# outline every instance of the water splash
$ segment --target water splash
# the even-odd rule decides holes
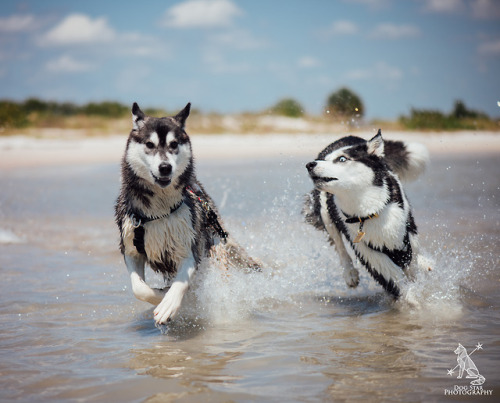
[[[0,228],[0,244],[15,244],[22,243],[25,241],[20,237],[18,236],[13,232],[9,230]]]
[[[387,304],[385,299],[369,298],[381,294],[381,288],[361,269],[361,284],[354,290],[347,288],[342,277],[340,263],[334,248],[330,246],[323,234],[305,225],[299,215],[291,215],[277,204],[272,210],[271,220],[259,220],[244,228],[235,228],[241,232],[249,231],[254,234],[254,242],[250,251],[268,265],[261,273],[247,273],[240,271],[224,272],[212,264],[208,264],[196,280],[195,302],[197,313],[212,323],[231,322],[262,312],[270,312],[278,306],[286,305],[291,309],[299,309],[305,298],[315,297],[318,302],[338,299],[356,304],[362,298],[366,304],[383,304],[385,309],[395,308],[402,313],[420,317],[426,321],[453,320],[462,315],[463,307],[462,295],[464,287],[475,288],[470,276],[487,276],[487,270],[477,271],[477,262],[485,257],[477,252],[474,237],[460,243],[449,233],[431,241],[429,251],[423,251],[434,270],[419,273],[414,281],[403,288],[403,298],[396,304]],[[419,301],[416,305],[408,300]]]
[[[340,262],[335,250],[329,243],[326,235],[306,224],[300,214],[303,196],[295,191],[293,184],[294,178],[289,178],[283,194],[272,201],[256,216],[249,217],[244,211],[234,213],[225,218],[226,225],[236,240],[247,247],[248,253],[264,262],[265,266],[262,272],[249,273],[237,270],[224,271],[216,263],[208,261],[196,275],[193,286],[187,296],[180,315],[195,318],[211,325],[218,325],[247,319],[253,315],[270,314],[278,308],[289,309],[301,309],[305,300],[314,300],[319,308],[326,305],[330,308],[337,301],[342,301],[335,308],[335,314],[348,314],[352,305],[357,307],[354,311],[360,314],[372,312],[373,308],[368,305],[378,304],[382,310],[396,309],[403,315],[420,316],[423,321],[434,320],[453,320],[461,315],[463,306],[462,295],[464,286],[476,287],[471,280],[472,272],[476,276],[488,276],[483,267],[479,272],[477,262],[484,262],[484,255],[479,255],[477,243],[481,241],[474,236],[456,240],[446,225],[420,236],[424,254],[434,270],[419,273],[416,279],[403,288],[403,299],[394,305],[389,298],[385,298],[381,287],[360,267],[361,282],[357,289],[349,289],[343,280]]]

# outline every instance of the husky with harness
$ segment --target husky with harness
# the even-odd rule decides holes
[[[191,143],[185,128],[185,123],[190,111],[190,103],[175,116],[158,118],[146,116],[135,102],[132,108],[133,126],[128,139],[121,167],[121,190],[115,206],[115,217],[120,233],[120,246],[130,277],[135,297],[156,306],[153,314],[156,324],[164,324],[176,316],[191,280],[203,259],[209,256],[222,260],[228,264],[244,268],[258,269],[259,265],[227,233],[215,205],[196,178]],[[166,289],[151,288],[145,281],[145,269],[146,263],[155,271],[163,274],[170,284]]]

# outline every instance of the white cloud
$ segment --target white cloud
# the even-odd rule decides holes
[[[230,0],[189,0],[176,5],[167,10],[163,18],[162,25],[166,27],[177,28],[210,28],[231,26],[235,17],[243,14],[242,10],[238,7]]]
[[[350,3],[355,3],[360,4],[371,7],[372,8],[381,8],[387,6],[389,2],[389,0],[344,0],[345,2]]]
[[[375,79],[379,80],[394,81],[399,80],[403,78],[403,72],[399,68],[388,65],[386,62],[377,62],[373,67],[365,69],[359,69],[348,72],[345,76],[346,79],[357,80],[371,80]]]
[[[474,0],[471,4],[472,11],[472,15],[476,18],[481,19],[493,19],[500,18],[500,2],[497,0]]]
[[[42,45],[66,45],[81,44],[102,43],[109,42],[115,39],[116,35],[115,31],[109,26],[106,18],[100,17],[93,19],[86,15],[82,14],[71,14],[43,36],[39,42]]]
[[[35,29],[38,25],[37,21],[33,15],[14,15],[7,17],[0,17],[0,32],[9,32],[14,33],[31,31]]]
[[[424,11],[435,13],[440,13],[449,14],[461,12],[465,9],[465,4],[463,0],[425,0]]]
[[[51,72],[56,73],[75,73],[89,71],[95,68],[94,66],[88,63],[78,61],[70,56],[64,55],[57,59],[50,61],[46,64],[46,69]]]
[[[297,63],[300,68],[312,68],[319,67],[321,64],[319,60],[313,57],[309,56],[305,56],[301,58],[300,58]]]
[[[479,53],[483,55],[500,55],[500,40],[496,40],[496,41],[485,42],[479,45],[478,50]]]
[[[254,71],[254,67],[247,62],[243,62],[229,61],[220,53],[211,51],[207,51],[203,56],[203,61],[207,66],[212,73],[221,74],[247,74]]]
[[[358,33],[359,30],[356,24],[350,21],[344,20],[339,20],[332,23],[329,27],[325,29],[323,33],[330,36],[345,35],[352,35]]]
[[[245,30],[238,29],[234,29],[227,32],[222,33],[213,35],[209,38],[211,43],[219,46],[228,47],[241,50],[254,49],[265,47],[267,45],[265,41],[259,40],[253,37],[251,33]]]
[[[452,14],[468,14],[477,19],[496,19],[500,18],[500,2],[497,0],[471,0],[467,1],[463,0],[426,0],[423,9],[424,11],[433,13]]]
[[[93,19],[85,14],[72,14],[63,19],[60,23],[49,31],[37,41],[40,46],[83,45],[100,45],[99,51],[102,56],[103,46],[107,55],[144,56],[162,59],[171,55],[171,49],[165,42],[154,36],[144,34],[135,32],[117,32],[110,26],[106,18],[100,17]]]
[[[377,26],[370,35],[370,37],[381,39],[398,39],[408,37],[415,37],[420,35],[420,31],[418,27],[411,25],[398,25],[389,23],[385,23]]]
[[[163,59],[170,58],[172,54],[172,45],[164,41],[157,37],[150,35],[146,35],[139,33],[129,32],[131,33],[119,33],[114,41],[108,45],[110,47],[109,52],[120,55],[135,57],[145,57],[159,59]]]

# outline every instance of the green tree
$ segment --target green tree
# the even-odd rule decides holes
[[[286,98],[281,100],[271,109],[272,113],[289,117],[294,117],[294,118],[303,116],[304,114],[303,108],[299,102],[291,98]]]
[[[341,119],[357,117],[363,117],[364,113],[364,106],[362,100],[356,93],[345,87],[343,87],[330,95],[327,100],[326,109],[325,107],[327,113],[336,118],[341,118]]]
[[[488,119],[488,116],[484,113],[473,110],[470,109],[466,107],[464,102],[460,100],[457,100],[454,105],[453,112],[452,110],[451,116],[457,119],[477,119],[479,118],[484,119]]]

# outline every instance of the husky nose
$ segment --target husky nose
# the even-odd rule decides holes
[[[172,171],[172,167],[169,163],[163,162],[159,165],[159,172],[161,176],[165,176],[170,175]]]
[[[316,161],[312,161],[314,162],[310,162],[306,164],[306,167],[309,172],[310,172],[314,169],[317,164]]]

